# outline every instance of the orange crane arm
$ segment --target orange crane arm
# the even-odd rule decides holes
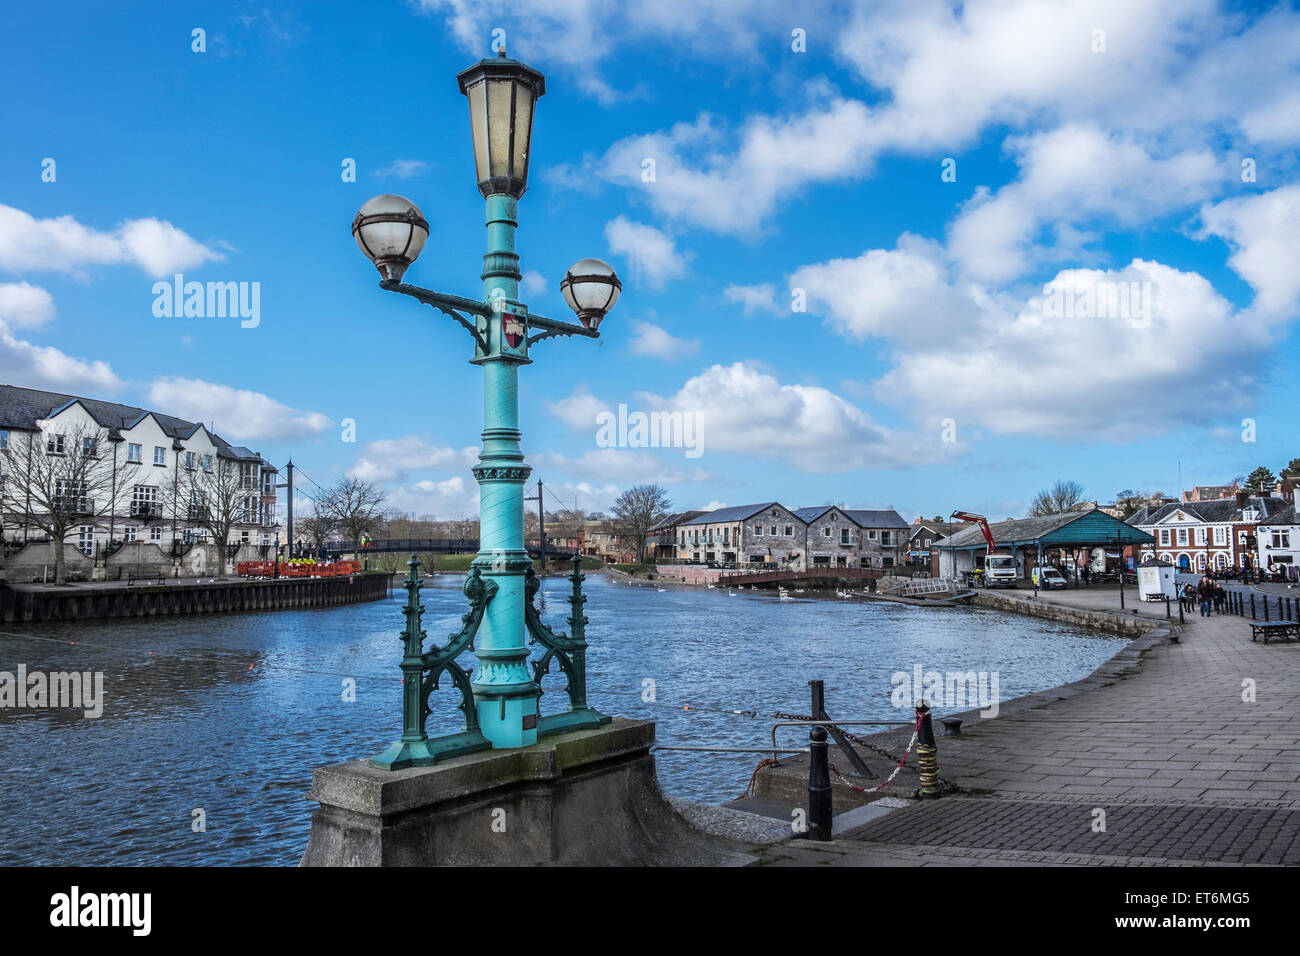
[[[963,521],[978,523],[991,552],[996,547],[994,538],[986,518],[982,515],[961,511],[955,511],[950,515],[950,519],[955,519]]]

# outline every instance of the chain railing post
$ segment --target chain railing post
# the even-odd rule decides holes
[[[832,838],[832,794],[829,773],[829,746],[827,740],[828,735],[824,726],[816,725],[810,731],[810,755],[808,797],[808,825],[807,838],[826,842]]]
[[[917,749],[920,784],[920,795],[923,800],[937,798],[940,794],[938,782],[937,747],[932,725],[930,707],[924,701],[914,709],[919,723]]]

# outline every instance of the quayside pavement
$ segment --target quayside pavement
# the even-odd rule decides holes
[[[960,787],[961,793],[891,811],[822,845],[797,840],[770,845],[758,852],[760,865],[1300,865],[1300,643],[1252,643],[1248,618],[1220,614],[1206,619],[1192,613],[1174,644],[1158,631],[1139,639],[1090,679],[1007,704],[998,717],[985,720],[969,713],[960,738],[939,738],[940,777]],[[1017,599],[1119,613],[1116,591],[1014,592]],[[1164,626],[1164,606],[1138,606],[1139,615]],[[893,733],[872,739],[899,752],[906,741]]]

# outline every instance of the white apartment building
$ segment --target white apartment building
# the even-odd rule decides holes
[[[276,468],[251,449],[231,444],[201,424],[128,405],[9,385],[0,385],[0,450],[24,448],[23,455],[68,455],[70,441],[79,440],[99,462],[96,474],[110,478],[94,490],[95,500],[82,488],[68,488],[69,495],[84,495],[84,516],[65,541],[88,558],[112,552],[132,543],[151,543],[172,554],[195,544],[215,544],[195,516],[204,503],[195,499],[193,471],[211,472],[223,460],[238,472],[240,490],[246,490],[228,545],[270,545],[276,525]],[[40,467],[12,453],[0,458],[0,518],[6,549],[49,540],[48,522],[32,499],[31,484]]]

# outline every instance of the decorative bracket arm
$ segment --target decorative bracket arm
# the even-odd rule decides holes
[[[481,351],[487,353],[488,345],[475,323],[466,318],[462,313],[489,318],[491,314],[491,308],[485,303],[463,297],[439,293],[416,286],[392,280],[384,280],[379,283],[381,288],[410,296],[440,311],[459,322],[474,338]]]

